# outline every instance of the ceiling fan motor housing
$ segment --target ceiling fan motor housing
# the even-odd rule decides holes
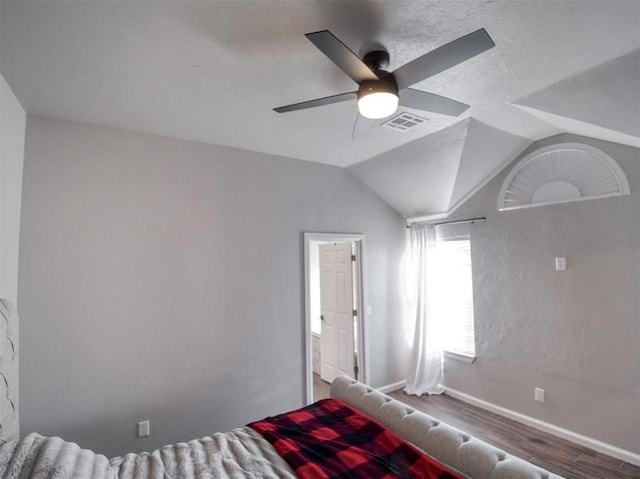
[[[378,74],[382,73],[384,74],[379,76],[378,80],[364,80],[360,83],[358,91],[358,101],[363,97],[372,93],[384,92],[393,94],[398,96],[398,88],[395,80],[392,75],[383,71],[379,71],[375,73]]]
[[[376,50],[366,53],[362,60],[374,73],[380,70],[383,70],[388,67],[390,62],[390,58],[389,53],[383,50]]]

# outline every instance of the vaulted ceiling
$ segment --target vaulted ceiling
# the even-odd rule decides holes
[[[404,216],[446,215],[533,141],[565,131],[640,147],[640,3],[636,0],[523,1],[507,0],[431,1],[419,0],[385,1],[269,0],[188,2],[2,1],[0,11],[0,70],[29,114],[65,119],[159,134],[347,167]],[[413,86],[472,105],[458,118],[403,109],[428,121],[403,133],[375,125],[364,138],[350,139],[356,115],[355,101],[284,114],[274,113],[273,107],[353,90],[355,84],[303,36],[308,32],[329,29],[359,56],[380,45],[391,53],[390,71],[437,47],[484,26],[496,44],[495,48]]]

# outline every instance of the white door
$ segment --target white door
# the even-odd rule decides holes
[[[348,243],[339,243],[321,244],[319,247],[321,321],[321,378],[330,383],[338,376],[343,374],[354,377],[354,342],[353,315],[354,305],[352,257],[352,244]]]

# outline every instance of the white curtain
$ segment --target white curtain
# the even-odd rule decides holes
[[[415,322],[414,342],[409,373],[405,390],[409,394],[421,395],[426,394],[441,394],[444,390],[441,385],[443,370],[442,366],[441,329],[433,313],[434,290],[437,283],[434,277],[434,264],[436,260],[433,250],[435,246],[435,227],[427,224],[415,224],[410,227],[410,236],[408,272],[408,277],[405,285],[409,290],[405,292],[409,302],[407,310]]]

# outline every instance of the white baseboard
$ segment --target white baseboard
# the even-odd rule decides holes
[[[386,393],[394,391],[401,388],[405,387],[407,382],[406,380],[402,380],[404,381],[399,381],[395,383],[390,384],[377,388],[377,390],[383,393]]]
[[[534,428],[554,435],[592,449],[596,451],[635,465],[640,466],[640,454],[635,453],[603,442],[540,420],[494,404],[450,388],[445,387],[445,394],[468,403]]]

